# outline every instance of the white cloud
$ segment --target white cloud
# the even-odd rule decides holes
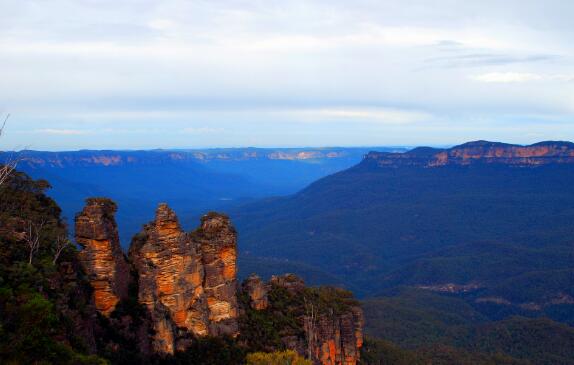
[[[543,74],[531,73],[509,72],[494,72],[490,73],[486,73],[472,76],[470,78],[476,81],[488,83],[521,83],[535,81],[555,81],[570,82],[574,81],[574,75],[558,74]]]
[[[531,73],[503,72],[494,72],[492,73],[488,73],[472,76],[471,79],[482,82],[491,83],[516,83],[541,80],[544,78],[542,76],[537,74]]]
[[[181,134],[187,144],[192,133],[215,146],[223,141],[239,146],[250,138],[271,145],[275,143],[298,145],[303,137],[314,143],[335,143],[315,140],[338,132],[345,136],[357,126],[385,131],[400,143],[400,138],[430,139],[431,129],[416,133],[439,123],[450,131],[460,131],[473,117],[540,114],[556,115],[571,121],[574,90],[574,48],[572,43],[574,2],[561,0],[494,0],[472,1],[429,0],[341,1],[286,0],[279,2],[171,0],[122,1],[65,0],[43,1],[3,1],[0,16],[0,105],[21,121],[19,129],[51,136],[38,141],[68,141],[65,135],[102,134],[121,143],[160,143],[167,148]],[[521,85],[511,92],[502,87],[485,88],[483,83]],[[443,129],[436,129],[435,138],[446,138]],[[153,128],[168,136],[159,141]],[[139,137],[127,142],[129,134],[138,133]],[[262,130],[267,130],[270,136],[261,137]],[[220,127],[229,132],[221,136]]]
[[[51,135],[69,135],[73,136],[82,135],[92,134],[93,132],[88,130],[68,129],[37,129],[32,131],[34,132],[32,133]]]
[[[407,124],[435,119],[431,114],[415,111],[385,108],[319,108],[317,109],[306,109],[291,111],[287,111],[286,113],[294,115],[295,118],[300,118],[304,121],[319,122],[331,122],[335,121],[346,122],[354,122],[386,124]]]
[[[193,134],[195,135],[219,133],[225,133],[225,129],[221,128],[203,127],[190,127],[182,129],[182,132],[188,134]]]

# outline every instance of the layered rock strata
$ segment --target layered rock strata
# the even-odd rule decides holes
[[[371,152],[365,156],[365,162],[370,163],[374,162],[381,167],[420,166],[432,168],[451,165],[492,164],[501,164],[517,166],[537,166],[551,164],[574,164],[574,144],[569,142],[547,141],[525,146],[483,141],[476,141],[467,143],[447,149],[439,149],[427,147],[420,147],[404,153]]]
[[[116,222],[114,217],[117,207],[111,200],[103,198],[92,198],[87,200],[85,208],[75,218],[75,230],[76,242],[82,247],[79,258],[93,289],[94,302],[97,310],[105,316],[109,316],[121,299],[127,298],[130,273],[129,265],[121,249]]]
[[[175,213],[165,204],[160,204],[153,221],[145,225],[142,231],[133,238],[129,253],[129,264],[120,247],[115,219],[116,206],[110,199],[89,198],[85,209],[76,216],[76,240],[83,248],[79,256],[92,288],[96,309],[108,318],[121,300],[128,298],[128,287],[131,278],[130,265],[137,280],[137,301],[147,309],[145,316],[138,319],[142,323],[134,327],[128,324],[137,319],[124,317],[119,322],[115,316],[110,321],[123,332],[128,328],[134,328],[137,333],[125,335],[135,340],[143,353],[173,354],[187,349],[198,336],[235,336],[239,334],[238,317],[239,313],[237,275],[237,235],[228,217],[215,213],[210,213],[202,217],[200,227],[189,234],[183,230]],[[295,307],[286,310],[297,314],[294,320],[299,323],[294,332],[288,330],[281,339],[283,346],[311,357],[315,364],[328,365],[353,365],[358,362],[362,339],[363,316],[361,310],[348,292],[331,289],[323,292],[306,288],[303,280],[292,274],[273,276],[267,284],[256,275],[252,275],[244,282],[242,289],[249,299],[246,305],[252,310],[267,311],[269,316],[274,316],[278,307],[273,307],[271,290],[280,290]],[[321,298],[323,294],[333,298],[334,304]]]
[[[155,220],[144,226],[143,231],[134,237],[130,249],[129,256],[138,274],[139,288],[138,299],[150,312],[155,333],[151,344],[155,352],[172,354],[176,350],[184,350],[189,344],[192,337],[211,335],[238,335],[237,318],[236,279],[236,234],[227,217],[213,213],[203,217],[200,229],[192,233],[187,233],[183,231],[174,212],[164,203],[157,208]]]
[[[333,303],[325,303],[314,289],[307,290],[302,279],[293,274],[287,274],[272,277],[269,283],[265,283],[256,275],[250,276],[243,284],[242,289],[248,296],[250,300],[250,308],[257,310],[269,310],[273,305],[269,297],[270,291],[278,287],[285,289],[298,302],[302,302],[302,308],[293,308],[289,310],[304,312],[298,319],[305,334],[305,339],[290,335],[281,339],[286,347],[312,359],[315,365],[356,365],[360,359],[360,350],[363,344],[363,329],[364,321],[362,309],[355,300],[347,300],[348,292],[344,292],[334,288],[330,288],[330,295],[335,296],[340,292],[341,297],[333,299]]]
[[[237,234],[228,217],[215,213],[210,213],[202,217],[200,229],[196,233],[196,238],[200,249],[204,273],[203,287],[209,311],[209,335],[237,335],[238,331],[237,318],[238,314],[237,291],[237,270],[236,266],[237,256]]]
[[[363,335],[362,330],[364,322],[362,310],[358,307],[351,307],[348,311],[339,314],[331,313],[325,313],[319,314],[315,324],[314,335],[312,347],[314,356],[318,363],[325,365],[356,365],[360,358],[360,350],[363,344]]]

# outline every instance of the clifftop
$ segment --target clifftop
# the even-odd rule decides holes
[[[221,149],[186,150],[150,150],[132,151],[110,150],[89,150],[56,152],[34,151],[22,151],[20,165],[32,168],[48,168],[83,167],[98,166],[102,167],[123,166],[156,166],[170,164],[186,165],[198,163],[205,163],[213,161],[243,161],[284,160],[295,161],[344,159],[364,153],[363,148],[255,148],[223,148]]]
[[[469,165],[478,163],[487,164],[502,164],[518,166],[535,166],[551,164],[574,164],[574,143],[561,141],[546,141],[526,146],[517,145],[486,141],[481,141],[468,142],[448,149],[442,149],[427,147],[419,147],[404,153],[370,152],[365,156],[363,163],[370,163],[374,162],[381,167],[395,167],[406,166],[435,167],[451,165]]]

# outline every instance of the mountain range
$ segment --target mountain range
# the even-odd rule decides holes
[[[395,293],[401,286],[464,297],[473,307],[494,320],[512,315],[547,316],[570,324],[574,323],[574,170],[574,144],[567,142],[545,142],[524,146],[477,141],[447,149],[417,148],[405,153],[371,152],[357,165],[319,180],[294,195],[267,199],[244,205],[230,212],[240,231],[240,246],[244,257],[255,255],[304,264],[331,276],[335,283],[342,283],[362,297],[376,297]]]
[[[265,281],[273,275],[294,272],[311,285],[325,284],[345,287],[359,297],[365,314],[365,342],[360,355],[369,364],[424,364],[428,363],[495,364],[573,364],[574,351],[574,144],[569,142],[547,141],[525,146],[477,140],[450,148],[419,147],[409,150],[324,149],[171,151],[86,151],[55,153],[27,151],[18,167],[36,178],[47,178],[54,187],[52,195],[60,202],[67,217],[72,217],[88,195],[110,196],[119,202],[118,223],[124,248],[158,201],[165,201],[178,210],[183,226],[190,226],[200,213],[214,209],[224,210],[230,217],[238,231],[237,259],[238,279],[257,271]],[[267,326],[274,321],[269,317],[259,324]]]
[[[20,160],[18,168],[35,178],[48,180],[52,186],[50,193],[59,203],[67,220],[71,224],[75,215],[82,207],[86,198],[96,196],[110,197],[119,204],[118,220],[124,228],[120,236],[123,247],[127,247],[133,235],[139,231],[142,222],[150,219],[149,212],[153,211],[158,201],[166,202],[179,211],[183,226],[192,227],[204,211],[221,209],[241,201],[294,193],[317,179],[349,167],[359,162],[370,149],[364,148],[289,148],[283,149],[231,148],[226,149],[182,150],[118,151],[93,151],[87,150],[63,152],[23,151],[17,154]],[[401,151],[401,148],[380,148],[389,151]],[[0,156],[15,156],[11,153]]]

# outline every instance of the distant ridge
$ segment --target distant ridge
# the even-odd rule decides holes
[[[372,165],[373,163],[380,167],[419,166],[426,167],[438,167],[448,165],[468,165],[477,163],[492,164],[502,164],[520,166],[536,166],[556,163],[561,164],[574,164],[574,143],[565,141],[545,141],[525,146],[480,140],[468,142],[448,149],[443,149],[428,147],[419,147],[403,153],[383,152],[369,152],[365,157],[363,164]]]
[[[448,288],[463,291],[480,286],[476,291],[485,298],[500,297],[516,306],[518,313],[531,302],[543,307],[553,301],[560,301],[562,282],[571,280],[572,258],[572,238],[574,234],[574,144],[569,142],[549,141],[524,146],[484,141],[474,141],[450,148],[419,147],[403,153],[369,152],[358,165],[318,180],[298,193],[290,196],[247,203],[232,213],[239,230],[242,249],[263,256],[305,263],[337,278],[359,295],[370,296],[404,284],[438,291]],[[509,288],[515,289],[519,284],[528,295],[510,295]]]
[[[54,152],[27,150],[16,153],[21,158],[20,165],[24,165],[30,168],[50,168],[102,166],[104,167],[115,166],[145,165],[188,164],[215,162],[244,161],[299,161],[340,160],[362,155],[370,150],[368,148],[356,147],[352,148],[336,147],[322,147],[316,148],[311,147],[307,148],[228,148],[185,150],[136,150],[132,151],[118,150],[89,150]],[[388,148],[380,147],[384,150],[396,152],[406,151],[402,148]],[[0,152],[0,162],[3,157]]]

